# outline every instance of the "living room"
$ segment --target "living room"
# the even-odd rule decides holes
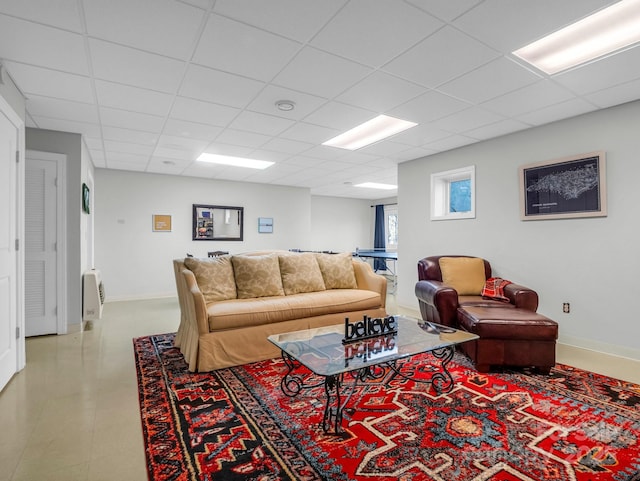
[[[397,179],[397,196],[384,193],[344,195],[347,184],[327,168],[327,175],[342,189],[326,194],[304,185],[282,185],[272,181],[264,183],[203,175],[171,175],[171,165],[161,163],[156,170],[127,164],[123,157],[137,158],[137,154],[111,151],[103,145],[139,146],[143,144],[78,132],[94,123],[61,118],[55,119],[29,112],[29,103],[49,98],[44,93],[30,94],[31,85],[12,82],[29,68],[38,69],[33,60],[23,62],[0,49],[0,57],[7,59],[0,87],[3,107],[13,108],[26,130],[18,143],[29,149],[67,154],[66,200],[67,226],[64,236],[67,251],[66,326],[69,337],[81,338],[82,272],[95,266],[102,273],[110,307],[133,323],[143,300],[153,298],[172,316],[178,316],[171,259],[189,254],[204,257],[209,250],[240,252],[262,249],[300,249],[347,251],[372,246],[373,204],[397,201],[399,217],[398,287],[393,300],[400,309],[417,310],[415,290],[417,260],[432,254],[463,254],[488,258],[497,275],[534,288],[540,295],[539,311],[560,324],[558,346],[578,358],[582,367],[616,377],[617,361],[625,363],[624,379],[635,382],[640,362],[640,329],[627,309],[639,295],[635,275],[640,269],[640,261],[633,251],[640,238],[632,208],[639,175],[637,131],[640,126],[640,73],[635,72],[640,48],[634,47],[617,56],[565,73],[562,86],[547,77],[490,106],[502,120],[484,125],[471,138],[467,122],[482,116],[472,106],[471,117],[463,118],[452,111],[447,136],[425,145],[404,145],[413,155],[403,158],[396,152],[376,157],[376,172],[392,167]],[[521,187],[518,175],[521,166],[600,151],[606,154],[606,216],[545,220],[525,220],[520,215]],[[431,175],[471,166],[475,167],[475,218],[440,221],[431,220]],[[246,209],[243,242],[192,241],[192,204],[238,205]],[[153,232],[152,215],[171,215],[171,232]],[[577,17],[611,2],[594,2],[571,3]],[[81,184],[86,183],[91,189],[91,214],[81,213]],[[480,99],[493,88],[494,77],[470,90]],[[145,320],[144,329],[171,327],[171,320],[158,315],[163,321]],[[273,233],[257,232],[260,217],[273,218]],[[24,21],[20,13],[3,12],[2,20]],[[207,2],[177,2],[183,5],[206,4],[207,15],[215,8]],[[59,106],[85,107],[92,103],[73,101]],[[485,8],[492,2],[469,2],[465,10],[482,3]],[[118,161],[108,164],[109,154]],[[105,124],[105,131],[117,127]],[[605,75],[607,68],[617,74]]]

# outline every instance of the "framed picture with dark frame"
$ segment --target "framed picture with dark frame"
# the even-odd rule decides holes
[[[604,151],[598,151],[521,166],[519,170],[521,220],[535,220],[607,216],[606,189],[606,160]]]

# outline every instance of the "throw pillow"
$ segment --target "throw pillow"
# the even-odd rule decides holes
[[[349,253],[342,253],[340,254],[317,254],[317,259],[326,289],[357,289],[357,284],[353,267],[352,255]]]
[[[439,263],[442,275],[442,280],[445,285],[452,287],[458,292],[458,295],[480,295],[485,284],[486,279],[485,277],[484,262],[481,258],[469,257],[441,257]]]
[[[279,264],[283,287],[286,295],[301,293],[320,291],[325,290],[325,285],[318,263],[314,254],[310,253],[302,253],[298,254],[279,255]]]
[[[243,299],[284,295],[277,253],[268,255],[248,256],[236,255],[232,256],[232,260],[234,271],[238,299]]]
[[[195,275],[197,282],[207,304],[218,301],[233,299],[237,298],[236,286],[232,264],[229,256],[221,256],[219,257],[203,259],[190,257],[186,258],[184,262],[186,267],[190,269]]]

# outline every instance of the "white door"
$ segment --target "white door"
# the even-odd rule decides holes
[[[17,330],[18,326],[17,265],[17,256],[15,243],[17,236],[17,188],[18,182],[16,156],[18,145],[18,133],[16,127],[4,114],[0,108],[0,390],[5,386],[17,370],[18,364]]]
[[[57,226],[57,174],[58,166],[56,161],[37,157],[47,157],[43,154],[27,152],[25,172],[25,332],[26,336],[34,336],[58,333],[57,284]]]

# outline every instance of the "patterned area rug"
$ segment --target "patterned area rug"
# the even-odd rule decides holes
[[[149,476],[151,481],[170,480],[334,480],[436,480],[440,481],[475,480],[640,481],[640,386],[558,364],[548,376],[512,372],[478,374],[464,356],[457,354],[449,367],[457,383],[451,393],[438,395],[428,385],[395,377],[357,387],[350,403],[356,411],[344,417],[345,437],[327,436],[319,426],[324,406],[324,389],[320,386],[288,399],[279,387],[286,366],[278,359],[207,373],[189,373],[180,352],[173,347],[173,334],[134,339],[141,411]],[[417,366],[429,366],[429,354],[407,360],[403,369],[415,371]]]

